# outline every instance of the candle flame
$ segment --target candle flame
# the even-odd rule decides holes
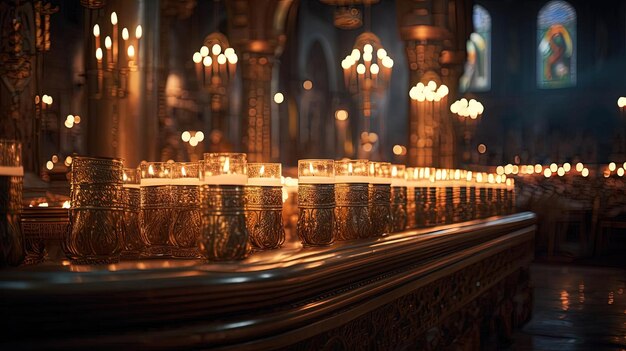
[[[223,168],[223,172],[226,174],[228,174],[230,169],[229,164],[229,158],[227,157],[226,156]]]
[[[142,26],[141,25],[137,25],[135,32],[135,35],[137,39],[141,39],[143,33],[142,28]]]
[[[154,170],[152,165],[149,165],[148,170],[149,175],[154,175]]]
[[[127,53],[129,58],[133,58],[135,55],[135,50],[133,45],[129,45],[127,51]]]
[[[259,172],[259,176],[260,174],[261,176],[264,175],[264,165],[262,165]]]
[[[187,176],[186,171],[184,166],[182,166],[181,169],[181,174],[184,178],[185,177]]]
[[[103,52],[101,48],[97,48],[96,53],[96,58],[98,61],[102,60],[103,56]]]
[[[67,200],[62,204],[62,208],[67,209],[69,209],[71,206],[71,204],[69,200]]]
[[[100,36],[100,28],[98,24],[95,24],[93,28],[93,34],[95,38],[96,36],[96,38]]]
[[[112,45],[112,41],[110,37],[111,36],[106,36],[105,39],[105,45],[106,49],[111,49]]]
[[[123,180],[125,183],[128,179],[128,177],[126,173],[124,171],[123,176]]]
[[[309,162],[309,170],[311,175],[315,174],[314,173],[314,169],[311,162],[310,164]]]
[[[127,28],[123,28],[122,33],[122,39],[126,41],[127,40],[129,39],[129,32]]]
[[[348,171],[349,175],[352,175],[353,171],[353,167],[351,163],[349,163],[348,166]]]
[[[393,166],[392,169],[392,177],[397,177],[398,173],[397,167],[395,166]]]
[[[117,25],[118,21],[118,18],[116,12],[112,12],[111,15],[111,24],[113,25]]]
[[[375,176],[375,167],[373,163],[371,164],[370,165],[369,174],[373,176],[374,174]]]

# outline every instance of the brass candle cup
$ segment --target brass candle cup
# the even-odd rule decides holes
[[[124,247],[124,200],[122,184],[123,163],[121,159],[109,158],[97,158],[77,156],[73,158],[72,166],[70,199],[71,203],[70,216],[70,227],[63,243],[64,251],[73,263],[80,264],[103,264],[117,262]]]
[[[369,205],[371,224],[371,229],[370,236],[375,237],[393,232],[393,220],[391,206],[391,164],[386,162],[369,162],[369,169],[370,182],[369,189]]]
[[[402,165],[392,165],[391,174],[392,178],[391,189],[391,207],[393,222],[393,232],[397,232],[405,230],[407,228],[408,214],[408,198],[406,166]]]
[[[13,140],[0,140],[0,241],[2,244],[0,247],[0,268],[7,266],[16,266],[22,263],[24,259],[24,248],[25,242],[20,222],[22,207],[23,186],[22,147],[21,143]]]
[[[197,245],[201,234],[202,224],[202,217],[200,191],[200,179],[199,181],[200,164],[192,162],[177,162],[171,165],[171,172],[172,176],[171,185],[171,197],[172,225],[169,231],[169,243],[171,246],[171,253],[172,257],[183,258],[200,258],[200,252]]]
[[[245,209],[245,192],[244,188],[247,181],[246,154],[222,153],[204,154],[204,160],[200,174],[200,179],[202,183],[202,228],[199,241],[200,254],[212,261],[241,260],[247,256],[250,251],[249,234],[246,226]]]
[[[144,256],[153,258],[166,257],[170,257],[172,253],[171,246],[169,242],[169,234],[173,219],[172,201],[170,180],[171,178],[171,165],[163,162],[151,162],[140,164],[141,175],[140,198],[140,217],[141,237],[145,247],[144,252]]]
[[[282,213],[283,205],[282,196],[283,198],[282,187],[280,182],[282,171],[281,163],[247,163],[248,179],[248,184],[245,189],[245,199],[246,221],[247,229],[250,236],[250,243],[253,249],[258,250],[262,250],[275,249],[281,247],[285,241],[285,231],[283,225],[283,217]]]
[[[299,184],[298,189],[298,204],[299,214],[297,226],[298,235],[301,241],[304,246],[324,246],[332,244],[335,239],[334,232],[335,187],[334,180],[334,164],[333,160],[298,160],[298,167]]]
[[[369,195],[368,184],[368,160],[342,160],[334,162],[335,170],[335,201],[336,205],[334,210],[335,236],[336,240],[350,240],[360,238],[368,237],[371,231],[371,227],[368,200]]]
[[[140,218],[140,170],[137,168],[123,168],[123,188],[122,192],[124,211],[123,218],[124,248],[121,254],[121,259],[139,259],[144,249],[144,244],[141,237]]]

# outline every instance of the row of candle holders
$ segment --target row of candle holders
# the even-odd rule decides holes
[[[124,168],[120,159],[75,157],[72,164],[70,226],[64,242],[64,249],[69,258],[76,264],[108,263],[123,259],[171,257],[178,258],[205,258],[212,261],[244,259],[252,250],[277,249],[284,243],[282,169],[279,163],[246,163],[246,154],[219,153],[205,155],[202,162],[162,162],[142,163],[138,169]],[[297,200],[298,211],[297,234],[304,246],[322,246],[331,244],[335,241],[381,236],[385,234],[425,226],[459,222],[471,219],[512,212],[514,199],[512,183],[491,175],[476,174],[459,170],[438,170],[427,168],[406,168],[402,165],[362,160],[311,160],[299,160]],[[469,186],[473,180],[479,186]]]

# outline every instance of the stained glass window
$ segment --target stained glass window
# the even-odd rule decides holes
[[[460,80],[460,89],[462,92],[473,91],[486,91],[490,89],[491,77],[491,18],[488,11],[483,7],[479,5],[474,5],[473,10],[473,22],[474,30],[466,44],[467,59],[465,67],[464,73]]]
[[[539,88],[558,88],[575,86],[576,82],[576,13],[573,7],[568,3],[564,1],[550,1],[539,11],[537,27],[537,76]]]

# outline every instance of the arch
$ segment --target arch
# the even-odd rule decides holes
[[[467,58],[463,75],[460,79],[460,90],[463,92],[475,92],[488,91],[491,87],[491,33],[492,23],[490,14],[482,5],[474,5],[472,18],[474,30],[471,34],[466,46]]]
[[[298,67],[298,72],[307,72],[307,65],[309,60],[309,56],[314,46],[318,45],[322,52],[315,55],[321,54],[324,58],[329,68],[328,73],[329,85],[330,91],[337,91],[338,87],[337,74],[337,68],[332,68],[333,64],[328,64],[336,61],[332,57],[333,50],[327,38],[317,32],[308,38],[306,45],[301,45],[300,47]],[[305,79],[309,77],[301,77]]]
[[[539,88],[556,88],[571,87],[576,85],[576,55],[577,45],[576,26],[577,18],[575,9],[566,1],[554,0],[545,4],[540,10],[537,17],[537,84]]]

